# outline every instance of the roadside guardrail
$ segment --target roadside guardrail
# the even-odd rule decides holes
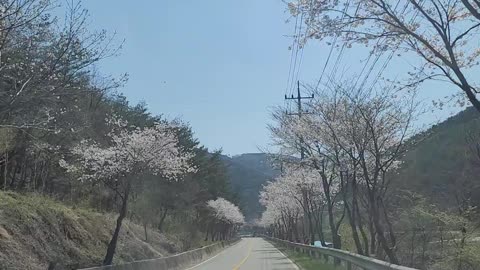
[[[82,269],[83,270],[180,270],[195,265],[212,257],[231,245],[235,244],[241,239],[234,239],[236,240],[218,242],[211,245],[177,254],[172,256],[131,262],[126,264],[94,267]]]
[[[268,240],[286,248],[307,254],[312,257],[319,258],[323,257],[326,262],[338,260],[337,261],[348,270],[360,269],[367,270],[419,270],[413,268],[392,264],[388,262],[376,259],[346,251],[337,249],[323,247],[319,247],[295,243],[279,239],[266,236],[261,236]]]

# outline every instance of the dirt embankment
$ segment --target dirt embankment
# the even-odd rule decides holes
[[[57,263],[57,269],[73,269],[101,264],[104,255],[114,227],[115,219],[113,215],[103,214],[88,210],[71,208],[44,197],[36,195],[24,195],[8,192],[0,192],[0,269],[39,269],[46,270],[51,262]],[[115,263],[165,256],[176,252],[179,248],[163,235],[149,231],[148,242],[144,241],[143,227],[126,220],[122,229],[115,258]]]

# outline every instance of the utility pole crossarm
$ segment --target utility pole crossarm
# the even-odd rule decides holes
[[[287,97],[285,94],[285,100],[298,100],[299,98],[292,95],[291,97]],[[313,96],[301,96],[300,99],[312,99],[314,98],[314,94],[311,95]]]
[[[311,96],[302,96],[300,90],[300,84],[298,80],[297,83],[297,94],[296,98],[292,93],[291,97],[287,97],[289,96],[285,95],[285,100],[295,100],[297,105],[297,112],[291,113],[293,112],[287,112],[288,115],[298,115],[300,118],[302,114],[308,114],[309,113],[302,110],[302,100],[307,100],[315,98],[313,93]]]
[[[287,97],[287,95],[285,95],[285,100],[295,100],[297,104],[297,112],[288,112],[287,110],[286,114],[291,116],[293,115],[297,116],[301,118],[303,114],[309,114],[309,112],[304,112],[302,108],[302,100],[314,99],[314,93],[310,96],[302,96],[300,90],[300,84],[298,80],[297,82],[297,94],[296,98],[292,93],[291,97]],[[304,150],[302,146],[301,148],[301,159],[305,158],[304,157]],[[303,138],[300,139],[300,144],[303,144]]]

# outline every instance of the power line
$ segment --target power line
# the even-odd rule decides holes
[[[295,79],[297,81],[298,81],[301,68],[302,63],[303,61],[304,49],[304,45],[302,45],[301,50],[300,58],[298,66],[297,73]]]
[[[292,72],[292,65],[295,52],[295,38],[294,38],[291,46],[291,54],[290,58],[289,71],[288,75],[286,88],[285,90],[285,94],[289,94],[290,86],[290,80]],[[296,34],[298,22],[298,17],[297,15],[296,20],[294,32],[294,37],[295,37]]]
[[[368,71],[358,89],[363,89],[367,82],[370,77],[370,76],[378,62],[385,52],[385,51],[382,50],[379,54],[376,55],[375,59],[368,70]],[[383,64],[374,80],[372,81],[372,85],[369,90],[371,90],[378,79],[385,70],[392,57],[394,52],[391,53],[391,54]],[[360,78],[368,64],[372,55],[374,54],[373,50],[369,55],[365,64],[360,74],[355,83],[354,88],[356,89],[357,84]],[[374,48],[378,47],[381,43],[384,40],[378,39],[376,43]],[[401,1],[402,0],[399,0],[396,4],[393,10],[396,11]],[[404,8],[401,13],[405,13],[406,10],[408,5],[405,5]]]
[[[300,18],[299,30],[297,34],[297,32],[295,32],[295,38],[296,50],[295,54],[293,71],[292,76],[292,82],[291,80],[292,85],[291,88],[293,94],[294,85],[296,80],[297,82],[298,78],[298,77],[296,77],[297,66],[298,54],[301,49],[300,46],[300,37],[302,32],[303,18],[304,15],[302,11]],[[298,71],[300,70],[300,66],[298,66]],[[297,76],[298,76],[298,72],[297,71]],[[303,48],[302,51],[303,53]]]
[[[338,36],[337,35],[334,39],[334,41],[331,48],[326,61],[321,74],[319,79],[315,88],[316,91],[321,82],[325,71],[328,64],[334,48],[336,41]]]
[[[335,37],[332,44],[326,61],[319,79],[315,88],[315,92],[317,90],[323,78],[324,74],[329,62],[334,49],[336,45],[337,40],[339,35],[335,35]],[[346,3],[343,13],[342,17],[342,21],[344,19],[350,4],[350,0]],[[344,43],[338,57],[337,56],[337,61],[338,63],[341,54],[343,54],[345,43]],[[360,3],[359,3],[355,12],[356,13],[357,13],[360,5]],[[338,64],[336,63],[334,66],[335,66]]]
[[[401,44],[397,44],[397,45],[390,54],[387,58],[387,59],[383,64],[374,80],[373,80],[369,89],[370,92],[373,89],[385,70],[392,59],[394,55],[399,48]],[[412,17],[409,22],[409,24],[413,24],[420,13],[420,11],[416,10],[414,15]],[[403,14],[407,11],[408,7],[408,4],[409,3],[405,4],[401,13]],[[398,6],[400,2],[400,0],[395,7],[395,11]],[[421,4],[423,8],[424,1],[423,3],[419,3]]]
[[[292,69],[294,61],[294,57],[296,54],[297,47],[296,46],[296,41],[297,33],[299,18],[300,17],[296,16],[294,32],[293,33],[293,37],[292,44],[290,48],[291,52],[290,59],[289,70],[286,87],[285,90],[285,95],[291,95],[289,94],[294,92],[292,92],[293,82],[293,76]],[[290,109],[290,105],[285,99],[285,104],[283,105],[289,108],[287,109]],[[296,58],[295,61],[296,63]]]

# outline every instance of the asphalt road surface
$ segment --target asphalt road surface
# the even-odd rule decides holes
[[[193,267],[186,269],[187,270],[298,270],[298,267],[270,243],[260,238],[243,238],[240,242],[228,248],[217,255]]]

